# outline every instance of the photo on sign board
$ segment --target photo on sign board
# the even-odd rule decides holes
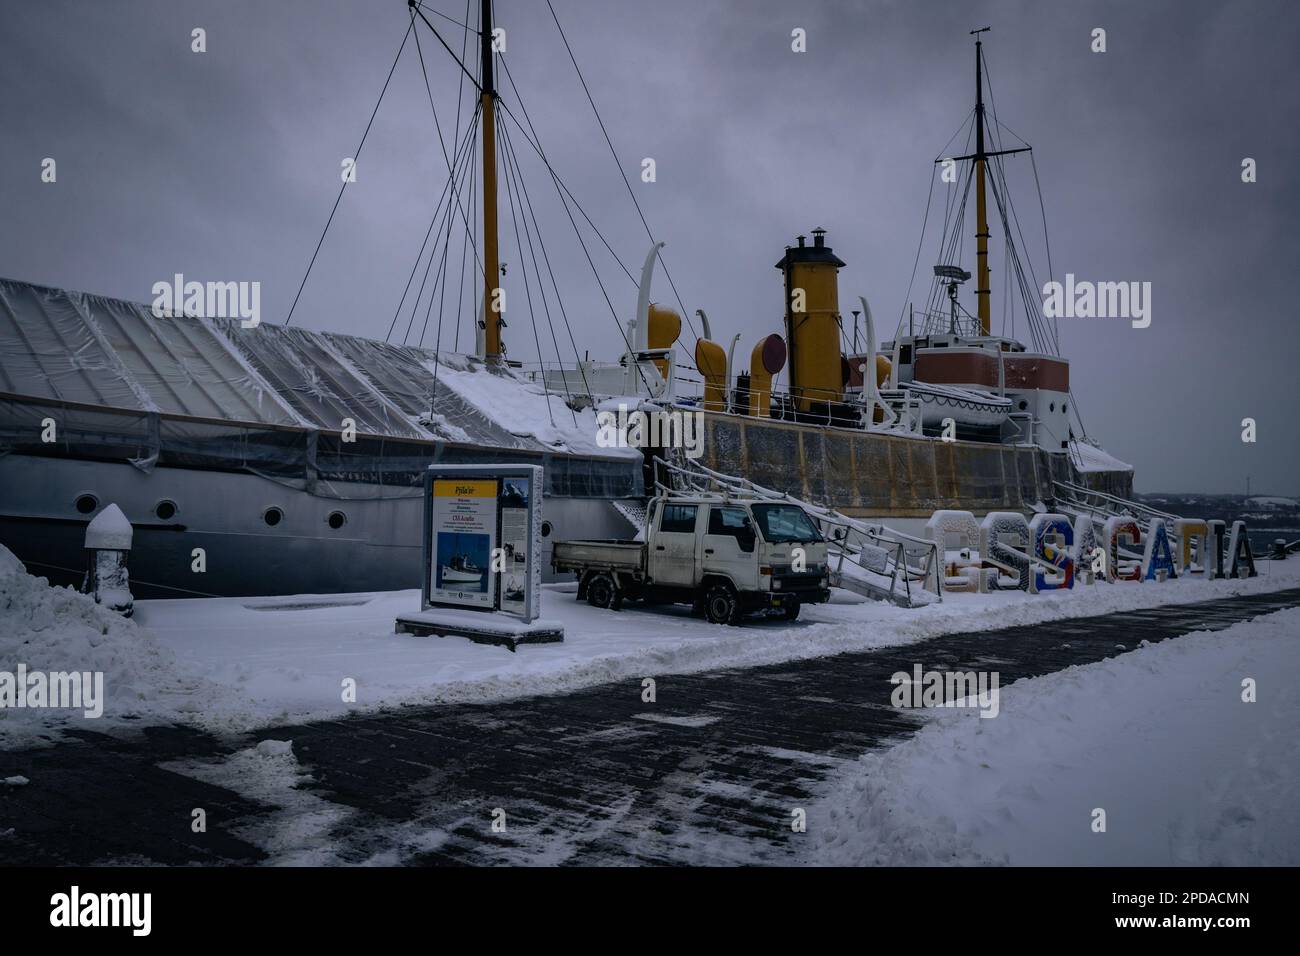
[[[506,479],[503,483],[503,488],[500,498],[501,507],[527,508],[529,503],[529,481],[525,479]]]
[[[435,588],[442,590],[480,592],[487,590],[487,578],[490,568],[490,536],[486,534],[441,532],[437,536],[437,563]]]

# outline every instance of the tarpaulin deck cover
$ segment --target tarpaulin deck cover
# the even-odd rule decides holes
[[[0,278],[0,451],[128,460],[146,470],[157,464],[249,470],[312,487],[329,480],[415,487],[430,461],[544,461],[550,494],[621,498],[641,493],[641,457],[635,450],[599,448],[594,411],[576,411],[532,382],[469,357],[266,323],[245,330],[237,319],[153,316],[150,306]],[[48,417],[59,423],[57,443],[41,441],[42,420]],[[356,430],[356,442],[340,440],[349,424]]]
[[[945,442],[842,429],[814,429],[786,423],[705,412],[705,464],[722,473],[744,475],[760,485],[809,501],[831,505],[851,515],[924,517],[939,509],[960,509],[981,512],[1001,510],[1027,511],[1056,496],[1054,481],[1068,481],[1127,498],[1132,496],[1132,470],[1080,472],[1066,453],[1054,454],[1035,447],[971,442]]]

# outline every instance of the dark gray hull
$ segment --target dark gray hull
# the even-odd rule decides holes
[[[137,599],[330,593],[416,588],[420,587],[422,502],[420,494],[387,489],[388,498],[375,499],[375,486],[335,484],[335,491],[354,500],[320,497],[255,475],[161,467],[146,475],[127,464],[12,455],[0,459],[0,541],[23,561],[30,571],[61,585],[80,585],[85,570],[84,531],[93,514],[78,514],[75,501],[83,495],[94,495],[100,507],[116,502],[136,529],[129,565],[133,592]],[[543,517],[553,531],[543,542],[543,574],[549,574],[550,541],[557,538],[628,536],[632,528],[609,502],[595,499],[544,498]],[[176,503],[176,514],[164,522],[154,512],[162,499]],[[272,528],[262,517],[269,507],[279,508],[284,517]],[[206,571],[192,571],[195,548],[205,551]],[[330,528],[327,517],[337,511],[347,516],[342,528]]]

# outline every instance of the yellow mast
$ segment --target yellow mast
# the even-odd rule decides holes
[[[985,159],[977,159],[975,166],[977,201],[977,304],[980,329],[983,336],[989,336],[991,327],[990,314],[990,268],[988,264],[988,247],[989,233],[986,212]]]
[[[976,182],[977,216],[977,313],[982,336],[989,336],[991,328],[990,309],[990,270],[988,262],[988,248],[989,232],[986,207],[986,159],[984,137],[984,110],[982,94],[981,42],[978,35],[989,28],[973,31],[976,36],[976,73],[977,93],[976,116],[976,149],[974,167]]]
[[[490,363],[501,363],[503,350],[501,328],[504,323],[501,313],[505,299],[499,285],[500,273],[498,257],[497,204],[494,113],[496,93],[494,88],[492,50],[492,0],[482,0],[481,29],[481,46],[482,64],[481,87],[483,182],[484,268],[484,357]]]

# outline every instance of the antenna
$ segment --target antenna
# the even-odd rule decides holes
[[[950,304],[950,330],[951,334],[957,334],[958,297],[958,288],[961,283],[971,278],[971,273],[956,265],[948,265],[940,264],[934,266],[934,273],[937,278],[948,280],[946,285]]]

